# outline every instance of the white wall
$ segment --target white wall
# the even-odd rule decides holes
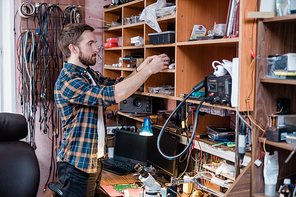
[[[3,106],[1,105],[3,105],[2,101],[3,99],[3,95],[2,91],[3,87],[2,79],[3,67],[3,53],[2,55],[3,48],[2,29],[3,21],[2,23],[3,18],[1,13],[0,16],[0,111],[1,113]],[[0,0],[0,10],[2,14],[2,0]]]
[[[0,112],[16,112],[16,98],[15,91],[16,93],[15,74],[15,70],[14,49],[15,51],[14,42],[14,34],[13,30],[14,26],[14,2],[10,0],[9,1],[5,0],[0,0],[1,7],[0,8],[0,54],[1,55],[0,60]],[[2,56],[1,54],[2,50]]]

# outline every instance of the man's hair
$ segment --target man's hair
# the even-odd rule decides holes
[[[70,57],[71,53],[69,46],[71,44],[78,46],[81,40],[81,36],[83,33],[83,32],[88,30],[90,31],[94,31],[94,28],[86,24],[78,23],[71,23],[67,25],[66,25],[59,34],[58,39],[58,45],[63,54],[66,59]]]

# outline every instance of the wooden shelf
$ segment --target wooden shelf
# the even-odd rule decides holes
[[[183,99],[184,98],[172,96],[160,94],[157,94],[145,92],[138,92],[138,91],[133,94],[135,94],[149,96],[161,98],[167,99],[178,100],[182,101]]]
[[[296,85],[296,79],[278,79],[263,77],[259,80],[263,83],[270,83],[279,84],[292,85]]]
[[[145,92],[136,92],[133,94],[136,94],[148,96],[156,97],[160,98],[176,100],[181,101],[185,98],[181,97],[169,96],[167,95],[157,94]],[[221,105],[216,105],[204,102],[203,105],[208,106],[216,107],[218,108],[230,110],[235,111],[235,108]],[[197,100],[187,99],[186,102],[189,103],[199,104],[202,101]]]
[[[167,16],[160,18],[157,19],[158,22],[170,20],[175,20],[176,19],[176,15],[169,15],[171,16]]]
[[[238,36],[237,38],[223,38],[219,39],[205,40],[193,41],[181,42],[177,42],[177,46],[186,46],[199,45],[216,46],[220,45],[223,46],[230,46],[234,47],[238,45],[239,41],[239,40]]]
[[[145,48],[155,48],[170,47],[174,47],[177,45],[175,43],[172,43],[168,44],[163,44],[149,45],[145,45]]]
[[[117,50],[121,50],[123,48],[121,47],[111,47],[109,48],[104,48],[104,50],[109,51],[114,51],[112,50],[116,51]]]
[[[221,105],[216,105],[204,102],[203,105],[208,106],[218,107],[218,108],[230,110],[235,111],[235,108]],[[197,100],[189,99],[187,99],[186,102],[189,103],[199,104],[201,101]]]
[[[121,26],[124,28],[134,27],[141,26],[142,26],[146,23],[144,22],[138,22],[140,23],[135,23]]]
[[[292,14],[290,15],[282,16],[278,16],[264,19],[263,21],[264,23],[273,22],[296,22],[296,14]]]
[[[135,70],[135,68],[124,68],[120,67],[122,68],[118,67],[105,67],[103,68],[107,70],[111,70],[126,71],[131,71],[131,72]],[[173,73],[176,71],[173,69],[166,69],[160,72],[167,73]]]
[[[140,49],[144,49],[144,47],[142,46],[139,47],[135,46],[126,46],[124,47],[121,48],[125,50]]]
[[[128,6],[132,6],[132,5],[144,2],[144,0],[134,0],[134,1],[122,4],[121,5],[110,8],[108,8],[104,9],[104,12],[113,12],[117,10],[119,10],[123,7]]]
[[[287,150],[292,151],[296,145],[294,144],[289,144],[285,142],[275,142],[267,140],[266,139],[265,144],[266,144],[276,147]],[[266,138],[262,138],[261,142],[263,143]],[[260,141],[260,138],[257,140]]]
[[[107,29],[103,30],[106,31],[110,31],[121,30],[123,26],[121,25],[122,26],[111,27]]]
[[[254,194],[253,197],[270,197],[272,196],[265,195],[264,193],[260,193],[258,194]],[[276,194],[273,196],[272,197],[277,197],[280,195]]]

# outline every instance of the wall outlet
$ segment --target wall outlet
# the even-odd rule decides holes
[[[106,131],[107,135],[115,134],[115,130],[118,129],[123,129],[133,132],[137,131],[135,130],[135,126],[108,126],[110,127],[106,127]]]

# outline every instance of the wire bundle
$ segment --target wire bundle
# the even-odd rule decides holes
[[[51,156],[51,165],[49,170],[49,174],[46,186],[51,176],[55,170],[55,166],[54,151],[57,151],[59,131],[61,130],[61,124],[58,111],[54,102],[54,84],[57,79],[59,72],[62,67],[63,58],[61,53],[58,48],[57,38],[59,33],[65,24],[64,13],[58,5],[50,5],[43,3],[34,8],[35,7],[31,4],[34,14],[29,9],[31,17],[21,17],[27,22],[21,24],[24,31],[20,33],[17,42],[16,50],[18,59],[19,82],[18,91],[20,96],[23,114],[27,118],[30,135],[29,133],[27,141],[35,150],[37,147],[35,141],[36,118],[37,108],[39,107],[40,116],[39,117],[39,123],[40,129],[43,133],[48,135],[48,138],[52,141]],[[34,21],[36,31],[29,30],[29,19]],[[26,4],[22,4],[22,10],[25,9]],[[23,24],[28,24],[26,29]],[[16,12],[20,13],[20,9]]]
[[[81,14],[79,10],[79,6],[73,5],[69,5],[67,6],[66,7],[64,13],[65,20],[66,24],[71,23],[80,23],[81,19],[82,19]]]
[[[25,3],[22,3],[18,10],[19,13],[22,18],[28,18],[34,15],[35,11],[35,7],[32,3],[28,3],[24,2]]]

